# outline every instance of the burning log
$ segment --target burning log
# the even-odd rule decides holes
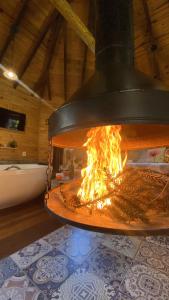
[[[59,186],[53,191],[57,200],[61,201],[67,209],[82,214],[90,215],[91,213],[95,215],[104,215],[114,220],[128,224],[132,224],[133,222],[151,225],[151,224],[156,218],[169,216],[169,175],[159,173],[146,168],[142,169],[135,168],[126,168],[124,172],[118,176],[122,178],[120,183],[108,193],[104,196],[85,203],[81,203],[80,199],[77,195],[77,192],[81,183],[80,179],[73,180],[69,183]],[[111,204],[107,206],[102,206],[98,207],[96,203],[103,203],[108,197],[111,201]]]
[[[87,166],[81,170],[81,179],[74,180],[55,189],[52,193],[53,199],[49,205],[51,210],[65,219],[70,220],[75,223],[90,225],[92,227],[113,229],[117,228],[123,230],[124,228],[128,230],[135,228],[142,231],[142,228],[164,228],[169,227],[169,175],[159,173],[147,168],[130,168],[125,166],[127,155],[121,152],[121,125],[112,125],[93,128],[88,131],[87,140],[84,145],[86,147],[87,159]]]

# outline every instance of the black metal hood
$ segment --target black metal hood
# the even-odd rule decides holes
[[[123,124],[123,135],[127,138],[127,131],[131,124],[135,126],[135,136],[137,136],[139,126],[136,124],[169,124],[169,90],[159,82],[147,76],[134,68],[134,46],[132,0],[95,0],[96,20],[96,57],[95,72],[88,82],[71,97],[68,102],[53,113],[49,119],[49,137],[53,139],[54,145],[64,147],[78,147],[82,145],[85,139],[88,128],[102,125],[119,124]]]

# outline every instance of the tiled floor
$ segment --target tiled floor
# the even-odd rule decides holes
[[[109,235],[86,231],[66,225],[61,228],[8,257],[0,261],[0,300],[62,300],[129,300],[133,299],[142,300],[169,300],[169,237],[140,237],[118,236]]]

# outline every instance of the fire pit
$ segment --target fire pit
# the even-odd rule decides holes
[[[49,120],[49,138],[53,147],[63,147],[76,148],[81,147],[86,149],[87,157],[86,167],[82,169],[81,178],[60,186],[49,192],[49,197],[47,201],[47,208],[56,215],[67,222],[90,229],[105,231],[155,231],[169,228],[169,176],[147,168],[141,169],[126,166],[127,154],[128,149],[144,149],[152,147],[161,147],[169,145],[169,90],[160,82],[155,81],[134,68],[134,48],[132,7],[134,1],[130,0],[96,0],[96,69],[94,74],[85,85],[81,88],[62,106],[52,114]]]
[[[81,170],[81,178],[72,180],[71,182],[58,186],[50,192],[47,204],[48,209],[60,218],[80,227],[86,227],[89,229],[105,231],[128,231],[135,232],[164,230],[169,226],[169,175],[160,172],[146,167],[142,168],[126,165],[127,154],[121,151],[121,145],[120,126],[104,126],[91,129],[88,132],[88,137],[87,141],[84,145],[87,152],[87,166]]]

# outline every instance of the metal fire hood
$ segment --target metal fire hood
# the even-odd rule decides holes
[[[133,149],[169,145],[169,91],[162,83],[152,79],[134,68],[134,45],[133,22],[133,0],[95,0],[96,24],[96,54],[95,73],[84,86],[77,91],[67,102],[53,113],[49,119],[49,138],[52,138],[53,145],[61,147],[81,147],[85,141],[87,130],[91,127],[114,124],[122,124],[122,130],[123,142],[122,147],[126,149]]]

